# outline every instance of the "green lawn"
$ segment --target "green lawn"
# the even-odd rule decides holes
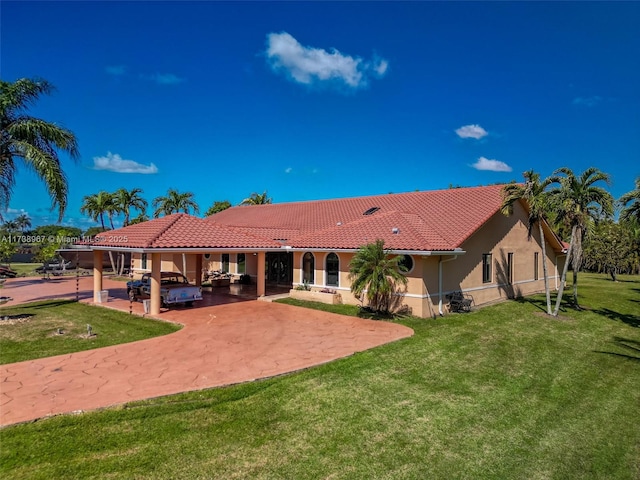
[[[40,275],[35,272],[36,268],[41,267],[43,263],[3,263],[3,265],[11,266],[9,267],[16,272],[17,272],[18,276],[35,276]]]
[[[166,334],[179,330],[180,326],[170,323],[133,316],[126,313],[65,300],[55,300],[32,303],[21,306],[0,308],[0,318],[7,318],[9,322],[0,319],[0,364],[5,364],[102,347],[135,341]],[[91,325],[93,336],[88,336],[87,324]],[[64,333],[58,335],[58,328]]]
[[[467,314],[457,314],[434,320],[406,318],[400,321],[416,330],[413,337],[298,373],[230,387],[161,398],[78,416],[62,416],[0,430],[0,474],[5,478],[210,478],[233,479],[636,479],[640,478],[640,277],[624,277],[616,284],[602,276],[580,275],[580,297],[585,311],[564,310],[560,321],[541,315],[542,297],[502,303]]]

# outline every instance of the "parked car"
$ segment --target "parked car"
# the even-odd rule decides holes
[[[190,284],[185,276],[180,273],[174,272],[161,272],[160,292],[161,298],[161,305],[164,307],[174,304],[184,304],[187,306],[192,306],[194,301],[202,300],[202,290],[200,287]],[[131,301],[136,301],[140,298],[146,298],[150,297],[151,287],[151,273],[145,273],[140,280],[136,280],[127,282],[127,292]]]

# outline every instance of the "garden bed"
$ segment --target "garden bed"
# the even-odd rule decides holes
[[[291,289],[289,297],[296,299],[306,301],[313,301],[328,304],[342,304],[342,299],[340,294],[334,291],[323,291],[305,290]]]

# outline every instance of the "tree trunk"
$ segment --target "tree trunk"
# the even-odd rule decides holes
[[[110,249],[109,252],[109,256],[112,269],[113,273],[116,274],[117,274],[117,270],[116,266],[114,262],[113,252]]]
[[[546,259],[546,241],[545,241],[543,229],[541,221],[538,221],[540,237],[543,257],[543,272],[545,291],[547,307],[547,314],[550,315],[552,314],[551,304],[550,291],[548,279],[548,275]]]
[[[576,227],[572,227],[572,232],[570,244],[566,257],[565,263],[562,274],[554,311],[553,316],[558,316],[560,306],[562,299],[564,289],[564,285],[566,281],[566,276],[568,271],[568,267],[571,257],[573,250],[575,234]]]
[[[578,275],[581,264],[582,256],[582,227],[576,227],[575,243],[573,251],[572,267],[573,275],[573,303],[576,308],[580,308],[578,301]]]

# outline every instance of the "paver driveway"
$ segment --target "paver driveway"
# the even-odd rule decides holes
[[[320,364],[412,335],[410,328],[388,322],[372,321],[280,304],[205,293],[204,306],[188,309],[172,309],[160,314],[159,318],[182,323],[184,328],[170,335],[121,345],[0,366],[0,425],[7,425],[62,413],[95,409],[131,401],[237,383],[286,373]],[[66,278],[47,281],[39,279],[17,279],[7,281],[1,293],[15,299],[11,304],[50,298],[76,298],[76,278]],[[112,297],[106,306],[126,311],[130,308],[123,283],[105,279],[104,286]],[[86,277],[79,280],[78,293],[81,301],[92,302],[92,277]],[[141,313],[141,304],[135,303],[133,313]]]

